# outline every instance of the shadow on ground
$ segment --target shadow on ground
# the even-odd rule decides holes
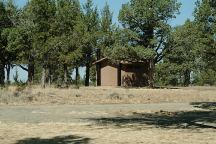
[[[216,128],[216,111],[201,111],[181,112],[169,112],[162,111],[155,113],[151,114],[147,113],[134,113],[128,116],[111,117],[107,118],[103,118],[89,119],[91,120],[97,123],[97,124],[106,126],[108,125],[112,125],[120,127],[128,127],[140,126],[145,128],[145,126],[150,126],[164,128],[188,128],[186,129],[195,128]],[[205,125],[205,123],[211,123],[211,125]]]
[[[29,138],[22,140],[17,141],[16,144],[88,144],[90,140],[91,139],[77,136],[62,136],[60,137],[56,137],[48,139],[34,138]]]
[[[193,105],[195,107],[205,109],[212,110],[216,110],[216,102],[194,102],[190,104]]]

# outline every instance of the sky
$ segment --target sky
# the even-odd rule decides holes
[[[170,25],[174,26],[172,27],[184,24],[184,22],[188,19],[193,19],[193,13],[195,6],[195,4],[196,0],[177,0],[182,3],[182,5],[180,9],[180,13],[181,14],[177,15],[176,19],[170,20]],[[122,4],[129,2],[129,0],[93,0],[94,4],[101,10],[104,6],[106,2],[109,4],[111,11],[112,9],[113,15],[113,23],[119,24],[118,21],[118,15],[119,11],[121,8]],[[17,69],[20,77],[24,82],[27,78],[27,76],[26,72],[23,71],[19,69],[19,68],[15,68],[11,74],[12,78],[16,70]],[[27,1],[28,0],[14,0],[16,5],[19,7],[23,7]],[[81,4],[85,3],[87,1],[85,0],[80,0]],[[84,73],[83,71],[85,70],[81,69],[81,71],[82,75]]]
[[[181,9],[180,10],[181,14],[177,16],[177,18],[171,21],[170,24],[173,26],[180,25],[184,23],[187,18],[192,19],[193,19],[193,13],[195,6],[195,4],[196,0],[177,0],[182,3]],[[122,4],[129,2],[129,0],[93,0],[95,5],[96,6],[100,9],[102,9],[107,1],[108,5],[109,4],[111,9],[113,13],[113,21],[114,23],[118,23],[118,15],[119,11],[121,8]],[[20,7],[24,6],[27,0],[15,0],[16,5]],[[82,4],[86,2],[86,0],[80,0],[80,1]]]

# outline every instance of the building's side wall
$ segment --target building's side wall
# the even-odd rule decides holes
[[[101,65],[101,72],[100,70],[101,76],[101,86],[118,86],[118,71],[117,66],[110,64],[109,63],[105,61],[106,62],[102,62]]]
[[[132,65],[124,65],[122,66],[121,75],[122,86],[131,86],[140,87],[147,86],[148,84],[148,68],[147,64],[134,64]]]

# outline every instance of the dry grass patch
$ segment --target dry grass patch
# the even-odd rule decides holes
[[[73,88],[65,89],[50,88],[42,89],[38,86],[32,86],[21,90],[14,87],[5,88],[0,90],[0,104],[18,105],[29,104],[132,104],[155,103],[179,103],[202,102],[216,102],[216,87],[191,87],[187,88],[167,89],[126,89],[122,88],[102,87],[94,88],[96,87],[90,87],[88,88],[82,87],[78,89]]]

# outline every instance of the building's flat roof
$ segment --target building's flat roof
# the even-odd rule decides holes
[[[140,63],[146,63],[143,61],[120,61],[121,64],[127,64]],[[106,58],[101,58],[101,59],[94,62],[93,64],[96,64],[104,61],[105,60],[109,60],[109,59],[105,57]]]
[[[92,64],[96,64],[101,62],[105,60],[108,60],[108,58],[103,58],[101,59],[96,61]]]

